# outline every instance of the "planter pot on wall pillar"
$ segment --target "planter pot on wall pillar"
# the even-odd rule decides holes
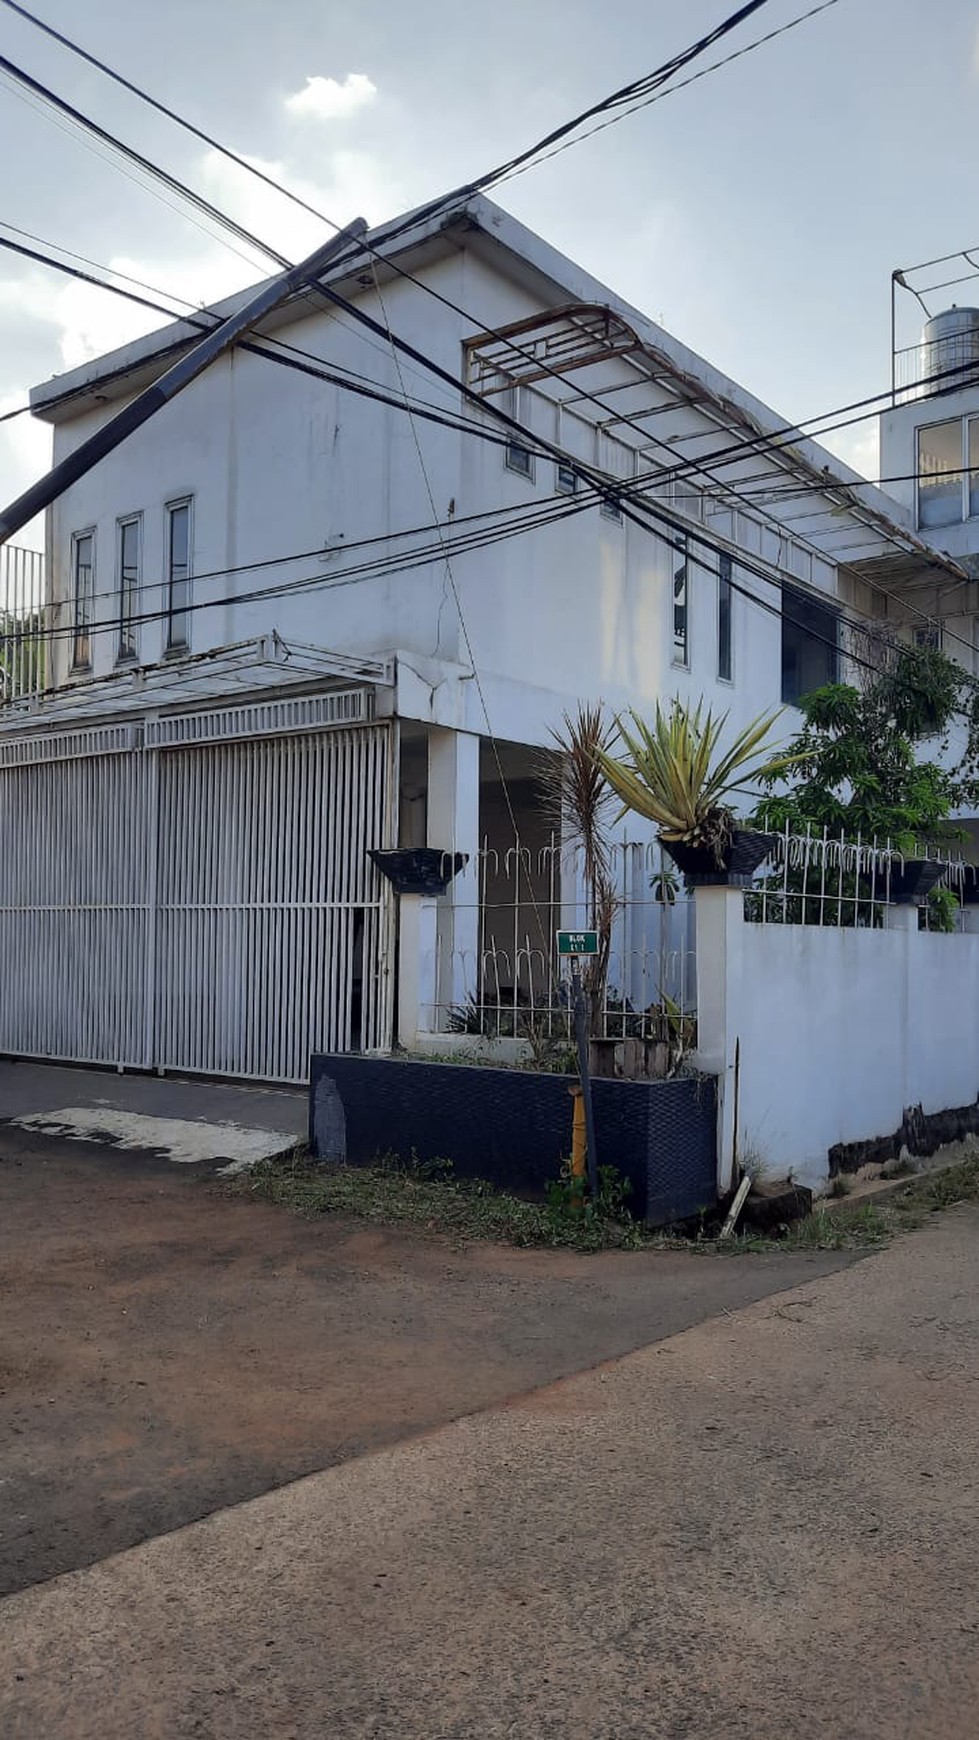
[[[947,866],[935,860],[907,859],[901,868],[892,869],[890,877],[890,900],[896,905],[923,904],[930,893],[946,876]]]
[[[436,848],[421,847],[392,849],[369,849],[369,855],[377,867],[391,882],[398,894],[440,896],[445,894],[450,882],[468,862],[468,854],[446,851]]]
[[[776,836],[753,830],[736,828],[718,866],[717,857],[711,848],[690,845],[682,842],[662,841],[664,847],[683,874],[688,887],[730,886],[735,887],[750,887],[754,873],[773,849]]]

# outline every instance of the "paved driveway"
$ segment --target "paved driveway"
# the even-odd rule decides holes
[[[442,1239],[388,1235],[336,1218],[306,1223],[272,1207],[220,1196],[207,1172],[81,1143],[59,1143],[7,1128],[0,1142],[0,1594],[82,1566],[230,1504],[529,1390],[839,1266],[839,1258],[730,1258],[643,1253],[588,1256],[479,1247],[457,1252]]]

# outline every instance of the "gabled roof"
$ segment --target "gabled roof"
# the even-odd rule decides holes
[[[323,278],[341,294],[353,295],[374,283],[369,268],[381,255],[396,262],[400,270],[414,271],[465,246],[489,258],[504,250],[509,272],[523,278],[540,298],[543,311],[579,303],[608,312],[612,323],[629,332],[659,388],[667,380],[679,403],[696,406],[729,430],[735,429],[749,439],[779,437],[778,463],[810,489],[817,485],[840,503],[840,508],[888,546],[889,577],[895,580],[924,564],[964,578],[957,564],[916,535],[907,511],[816,442],[802,436],[787,441],[785,419],[497,205],[480,194],[444,209],[406,215],[369,232],[356,256]],[[34,388],[29,399],[35,415],[56,424],[100,404],[130,395],[151,382],[200,336],[200,329],[178,320]],[[311,315],[323,309],[314,292],[303,292],[289,300],[255,330],[267,334],[294,320],[304,304]],[[203,311],[223,319],[234,313],[256,292],[253,285]],[[841,551],[837,558],[858,572],[865,563]]]

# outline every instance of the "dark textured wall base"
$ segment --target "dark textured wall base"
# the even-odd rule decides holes
[[[833,1177],[841,1173],[852,1173],[869,1164],[885,1164],[900,1157],[903,1149],[913,1156],[928,1157],[945,1144],[961,1140],[967,1135],[979,1133],[979,1100],[973,1104],[932,1114],[924,1114],[920,1106],[906,1110],[901,1126],[891,1135],[867,1141],[835,1145],[829,1152],[829,1175]]]
[[[571,1150],[572,1108],[569,1076],[344,1054],[315,1056],[311,1064],[310,1145],[315,1157],[367,1165],[382,1153],[450,1159],[458,1176],[483,1177],[501,1188],[542,1192]],[[594,1081],[593,1090],[599,1164],[614,1164],[633,1186],[629,1202],[633,1212],[656,1226],[695,1215],[716,1202],[716,1096],[712,1078],[685,1078],[666,1082]]]

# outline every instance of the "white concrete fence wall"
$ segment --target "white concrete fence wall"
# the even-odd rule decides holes
[[[941,934],[919,931],[917,907],[888,906],[885,929],[747,922],[740,889],[697,889],[698,1058],[703,1068],[720,1076],[719,1183],[730,1183],[736,1117],[738,1158],[755,1157],[777,1177],[790,1172],[797,1181],[817,1188],[827,1180],[829,1150],[836,1145],[888,1137],[900,1128],[906,1109],[920,1106],[926,1115],[971,1105],[979,1095],[979,935],[972,931],[973,912],[965,910],[966,933]]]

